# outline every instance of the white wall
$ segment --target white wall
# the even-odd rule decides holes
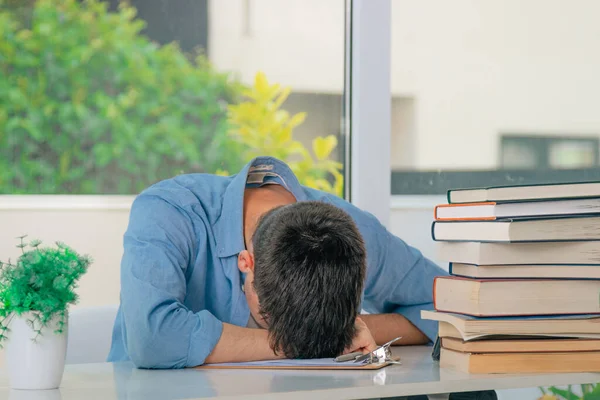
[[[392,210],[389,230],[394,234],[402,239],[410,245],[419,249],[427,257],[436,262],[435,242],[431,238],[431,224],[433,221],[433,209],[436,204],[446,203],[445,196],[392,196],[391,205]]]
[[[390,163],[392,169],[409,169],[416,164],[417,150],[417,136],[416,111],[418,106],[414,98],[400,97],[392,98],[391,111],[391,152]]]
[[[21,252],[14,246],[19,243],[15,237],[28,233],[28,239],[41,239],[44,245],[53,246],[55,241],[62,241],[81,254],[90,254],[94,260],[87,273],[82,278],[77,292],[80,296],[79,306],[92,306],[119,303],[119,267],[122,254],[122,238],[127,226],[129,211],[133,198],[129,196],[0,196],[0,259],[5,261],[9,258],[16,259]]]
[[[600,114],[596,111],[600,100],[600,25],[596,21],[600,11],[600,2],[593,0],[451,0],[392,0],[392,92],[394,96],[414,100],[413,116],[399,115],[393,117],[393,136],[404,135],[403,118],[414,120],[413,136],[393,139],[395,145],[407,139],[413,152],[392,151],[392,165],[434,169],[495,168],[499,160],[499,133],[590,135],[597,137],[600,132]],[[251,0],[212,0],[210,4],[209,56],[219,69],[238,71],[245,81],[250,81],[257,70],[264,70],[272,80],[290,86],[296,91],[341,93],[343,79],[343,0]],[[244,13],[244,4],[249,4],[248,13]],[[245,20],[250,28],[245,32]]]
[[[344,0],[210,0],[209,5],[209,57],[218,69],[236,71],[245,82],[252,82],[256,72],[260,70],[266,73],[269,80],[285,85],[290,85],[297,91],[341,93],[343,88],[344,56]]]
[[[418,124],[416,166],[429,168],[496,167],[498,132],[590,134],[598,135],[600,131],[600,115],[597,111],[600,95],[600,51],[600,27],[595,16],[600,13],[600,2],[593,0],[566,1],[560,0],[504,0],[500,1],[454,0],[449,2],[430,0],[421,1],[393,0],[393,92],[415,96],[418,102],[417,117]]]
[[[133,197],[129,196],[0,196],[0,224],[3,228],[0,232],[0,260],[17,259],[20,252],[15,246],[19,241],[14,237],[28,233],[28,239],[38,238],[48,245],[53,245],[55,241],[62,241],[80,253],[91,255],[94,261],[86,275],[82,278],[80,286],[77,291],[80,296],[79,306],[93,306],[119,303],[119,272],[122,253],[122,237],[127,227],[129,212]],[[430,233],[433,205],[445,200],[439,196],[404,196],[393,199],[390,230],[410,244],[422,250],[425,255],[434,259],[435,252]]]

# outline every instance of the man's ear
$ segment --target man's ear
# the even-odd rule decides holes
[[[254,258],[253,254],[246,250],[244,250],[238,254],[238,268],[242,273],[246,273],[253,272],[254,270]]]

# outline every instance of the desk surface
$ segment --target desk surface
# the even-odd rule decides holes
[[[0,372],[0,398],[42,400],[103,399],[158,399],[173,398],[186,399],[214,397],[225,398],[271,399],[276,398],[305,399],[309,395],[311,400],[325,399],[375,398],[421,394],[431,394],[494,389],[504,389],[600,382],[600,373],[525,375],[469,375],[441,368],[430,358],[431,346],[395,347],[393,353],[401,356],[403,365],[394,365],[375,371],[285,371],[263,370],[137,370],[129,363],[110,363],[67,365],[60,390],[51,391],[11,391],[8,387],[8,379],[5,371]]]

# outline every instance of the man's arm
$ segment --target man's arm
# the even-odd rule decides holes
[[[410,345],[425,344],[429,342],[429,338],[424,334],[407,319],[403,316],[399,314],[369,314],[367,315],[361,315],[361,319],[366,323],[377,344],[382,345],[396,338],[401,336],[401,339],[394,343],[394,345]]]
[[[205,363],[241,362],[267,360],[271,359],[284,358],[282,353],[275,354],[269,344],[268,334],[267,330],[245,328],[233,325],[227,323],[223,323],[223,331],[219,340],[210,355],[205,359]]]
[[[270,348],[266,331],[239,327],[223,323],[207,310],[193,312],[184,305],[187,288],[186,271],[190,262],[206,243],[201,231],[196,233],[189,217],[185,211],[156,196],[142,195],[136,199],[132,207],[129,224],[124,240],[124,253],[121,269],[121,306],[126,332],[125,343],[129,357],[138,368],[173,368],[192,367],[208,362],[224,362],[247,361],[277,358]]]

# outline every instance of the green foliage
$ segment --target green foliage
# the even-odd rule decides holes
[[[302,144],[293,138],[293,129],[304,121],[305,113],[291,115],[280,108],[289,94],[289,89],[269,84],[262,73],[257,74],[254,86],[246,89],[228,74],[216,72],[202,54],[186,55],[174,44],[159,46],[140,34],[145,22],[135,18],[136,10],[122,2],[118,12],[108,12],[106,3],[99,0],[0,0],[0,194],[107,194],[135,194],[152,183],[181,173],[237,171],[255,156],[270,155],[288,162],[302,184],[342,196],[343,187],[342,165],[328,159],[337,144],[335,136],[315,139],[312,144],[314,157]],[[237,105],[243,91],[246,99]]]
[[[554,387],[551,387],[547,389],[556,396],[560,396],[567,400],[579,400],[579,396],[572,392],[570,387],[567,389],[562,389]]]
[[[540,388],[543,394],[539,399],[542,400],[600,400],[600,384],[583,384],[579,386],[579,391],[581,395],[577,392],[573,390],[573,385],[569,385],[566,389],[556,387]]]
[[[22,236],[18,246],[23,252],[14,265],[10,260],[5,263],[0,261],[0,345],[7,337],[10,321],[15,315],[19,316],[30,311],[32,316],[27,322],[35,333],[34,340],[42,333],[42,329],[47,326],[55,317],[59,317],[56,333],[62,333],[66,322],[68,305],[76,303],[78,298],[75,292],[78,280],[86,271],[92,260],[87,256],[82,256],[66,245],[61,243],[56,243],[57,248],[40,248],[40,240],[32,240],[28,245]],[[27,246],[31,249],[26,251]]]
[[[106,3],[98,0],[37,0],[31,6],[31,1],[0,0],[0,193],[71,194],[136,193],[154,182],[184,172],[214,172],[220,169],[238,170],[243,164],[241,157],[242,146],[229,137],[226,118],[228,104],[236,101],[242,87],[227,74],[216,72],[202,54],[186,55],[174,44],[159,46],[140,34],[145,22],[135,18],[137,10],[123,3],[117,12],[108,12]],[[19,7],[15,4],[25,4],[33,8]]]
[[[332,135],[325,137],[317,137],[312,143],[314,156],[298,141],[293,138],[293,129],[305,121],[306,113],[291,114],[280,108],[290,94],[290,88],[283,88],[277,84],[270,85],[264,74],[260,72],[256,74],[254,85],[243,92],[246,99],[238,104],[230,105],[228,117],[231,128],[230,135],[237,141],[243,144],[246,149],[243,153],[244,159],[249,160],[257,156],[266,155],[272,156],[287,162],[302,184],[341,196],[343,195],[343,185],[342,164],[328,159],[337,144],[337,138]]]

